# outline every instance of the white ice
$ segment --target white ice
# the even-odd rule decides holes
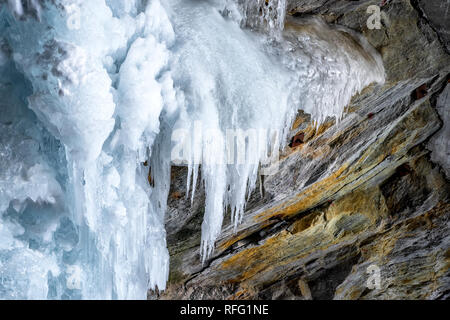
[[[50,2],[9,0],[0,7],[0,298],[99,299],[145,299],[149,288],[165,289],[168,276],[169,256],[166,246],[164,219],[170,184],[170,167],[176,163],[188,166],[190,197],[194,198],[196,181],[201,177],[206,190],[205,213],[203,221],[201,254],[203,261],[210,256],[221,230],[225,210],[231,209],[234,225],[238,224],[244,214],[246,199],[253,190],[266,158],[284,146],[291,121],[299,108],[309,112],[318,123],[330,116],[340,118],[353,95],[372,82],[382,82],[384,78],[381,62],[376,53],[360,39],[356,46],[339,32],[318,21],[310,21],[293,29],[285,24],[285,0],[256,1],[246,0],[149,0],[89,0],[57,0]],[[244,154],[233,154],[233,162],[229,164],[230,139],[239,129],[249,134],[247,139],[237,141]],[[180,139],[184,139],[182,155],[175,160],[173,151]]]

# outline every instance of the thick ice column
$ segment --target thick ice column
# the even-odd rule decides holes
[[[151,1],[147,8],[139,1],[122,6],[112,1],[61,1],[46,4],[38,13],[34,2],[28,2],[24,7],[21,2],[11,2],[5,15],[8,20],[7,40],[11,47],[13,60],[32,85],[32,94],[29,98],[29,106],[53,135],[61,141],[65,148],[67,182],[66,195],[67,205],[77,226],[79,236],[78,257],[63,268],[68,278],[63,290],[79,291],[82,298],[145,298],[148,285],[157,284],[162,290],[167,279],[167,255],[163,222],[152,220],[153,211],[149,204],[151,192],[142,163],[150,154],[145,152],[150,148],[159,131],[159,117],[164,104],[161,90],[169,91],[168,81],[157,82],[168,61],[167,46],[173,41],[174,35],[169,22],[157,0]],[[165,265],[149,266],[147,256],[153,251],[148,247],[147,230],[155,227],[164,241],[160,243],[151,243],[166,261]],[[154,270],[150,276],[158,280],[149,279],[149,269]]]

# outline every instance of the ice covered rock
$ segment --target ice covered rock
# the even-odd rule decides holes
[[[36,1],[9,1],[0,3],[0,54],[2,111],[0,156],[2,156],[0,191],[1,236],[6,246],[0,255],[5,275],[14,278],[13,264],[21,262],[20,256],[9,258],[16,247],[27,248],[23,256],[32,271],[38,256],[47,263],[35,273],[49,273],[45,279],[34,284],[34,273],[27,274],[32,292],[27,297],[111,299],[144,299],[148,288],[164,289],[169,274],[164,222],[170,185],[170,167],[177,161],[189,167],[187,186],[193,196],[200,175],[206,190],[205,214],[203,218],[201,254],[204,260],[213,252],[215,241],[220,234],[225,210],[230,208],[235,228],[242,219],[247,197],[254,188],[261,166],[271,153],[275,164],[278,150],[284,146],[290,125],[298,108],[306,109],[319,124],[329,116],[339,118],[352,95],[370,83],[383,81],[383,71],[376,54],[366,45],[340,47],[330,34],[339,34],[318,22],[311,22],[299,38],[294,38],[288,29],[283,35],[286,4],[285,0],[255,1],[158,1],[70,0]],[[183,152],[180,157],[173,157],[178,142]],[[19,287],[10,286],[7,296],[14,296]]]

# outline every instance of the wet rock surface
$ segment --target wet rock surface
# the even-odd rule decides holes
[[[187,168],[173,167],[166,220],[167,238],[171,262],[168,289],[162,293],[150,292],[149,299],[450,299],[449,166],[448,130],[450,57],[448,53],[448,29],[449,14],[439,8],[442,1],[422,1],[390,0],[382,8],[382,29],[367,29],[367,7],[381,1],[350,1],[288,0],[288,17],[286,23],[286,37],[295,32],[295,22],[308,16],[320,17],[329,23],[347,27],[360,33],[381,54],[386,72],[386,84],[369,86],[352,100],[343,119],[338,124],[331,118],[318,128],[314,127],[309,116],[300,110],[292,128],[290,138],[301,136],[302,140],[283,151],[278,170],[273,175],[261,177],[256,193],[251,195],[242,224],[235,231],[227,218],[212,258],[201,264],[199,250],[204,203],[204,193],[199,182],[193,202],[185,196]],[[378,267],[380,278],[379,287],[374,288],[368,285],[370,266]],[[425,85],[427,92],[417,97],[416,89]]]

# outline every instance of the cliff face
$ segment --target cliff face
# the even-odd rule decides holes
[[[277,173],[260,179],[260,190],[251,195],[242,223],[235,232],[229,222],[225,224],[213,255],[203,266],[199,258],[200,231],[204,205],[204,195],[200,187],[192,205],[185,198],[186,168],[172,167],[172,182],[166,217],[166,226],[170,259],[170,276],[167,290],[161,293],[149,292],[149,298],[165,299],[369,299],[450,299],[449,164],[450,58],[449,54],[450,4],[444,1],[391,0],[381,7],[382,29],[369,30],[366,23],[369,15],[366,11],[369,5],[380,5],[380,1],[360,1],[290,0],[284,35],[294,44],[296,31],[304,18],[316,16],[333,25],[344,26],[358,32],[381,54],[386,72],[386,84],[369,86],[353,98],[342,121],[336,123],[332,118],[316,129],[310,121],[310,117],[300,110],[291,131],[291,137],[297,136],[295,146],[284,149]]]

